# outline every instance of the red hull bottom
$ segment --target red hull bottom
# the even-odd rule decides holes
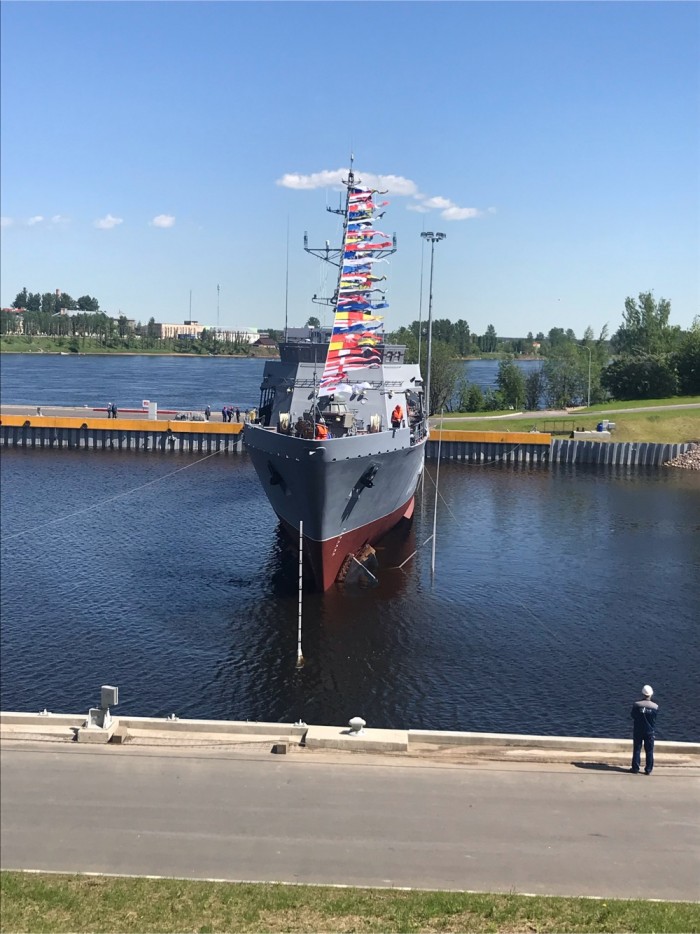
[[[411,519],[414,509],[414,496],[408,502],[390,514],[361,527],[323,541],[304,538],[304,548],[313,572],[314,579],[318,590],[327,591],[335,582],[339,572],[348,555],[355,555],[365,544],[374,545],[403,518]],[[289,526],[285,521],[281,520],[283,526],[294,542],[298,541],[298,531]]]

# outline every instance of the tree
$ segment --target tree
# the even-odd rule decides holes
[[[673,355],[672,360],[678,376],[679,390],[681,394],[695,395],[700,393],[700,317],[696,317],[690,330],[685,336],[682,344],[678,351]]]
[[[54,314],[56,310],[56,296],[54,292],[47,292],[42,294],[41,299],[41,312],[45,314]]]
[[[469,352],[470,344],[470,329],[468,324],[464,319],[459,319],[454,326],[454,341],[458,353],[462,358]]]
[[[485,411],[485,402],[484,393],[478,385],[474,384],[469,384],[464,407],[464,411],[475,412]]]
[[[386,335],[386,343],[392,344],[403,345],[407,348],[405,358],[407,363],[414,363],[418,362],[418,343],[417,338],[412,329],[403,326],[397,331]]]
[[[587,389],[587,377],[588,359],[586,354],[585,372],[584,376],[583,356],[580,350],[575,344],[565,339],[549,351],[544,364],[544,373],[546,380],[546,396],[549,404],[557,408],[563,408],[582,401],[585,397],[585,386]]]
[[[62,292],[56,293],[55,308],[55,313],[59,313],[62,309],[71,310],[77,310],[78,306],[76,300],[71,297],[68,293]]]
[[[669,352],[678,344],[681,336],[680,327],[670,327],[669,322],[671,307],[670,301],[662,298],[657,303],[652,291],[640,293],[637,301],[629,296],[625,301],[625,311],[623,315],[623,323],[612,338],[612,348],[615,353],[632,356],[640,354],[653,355]]]
[[[77,309],[85,311],[95,312],[99,312],[99,303],[97,299],[88,295],[84,295],[77,299]]]
[[[12,303],[12,307],[19,309],[26,309],[28,305],[28,292],[26,286],[25,286],[22,291],[18,293]]]
[[[456,357],[451,347],[443,342],[433,340],[431,356],[429,414],[439,413],[444,409],[449,411],[455,394],[456,385],[462,370],[462,364]],[[423,342],[421,349],[421,370],[424,375],[424,382],[427,386],[427,342]]]
[[[314,328],[318,329],[321,326],[320,321],[316,316],[310,316],[307,321],[305,327]]]
[[[521,406],[525,399],[525,379],[522,371],[515,363],[512,358],[505,358],[500,361],[497,378],[497,383],[505,405],[517,409]]]
[[[545,392],[546,386],[546,379],[542,368],[539,367],[529,373],[525,381],[525,408],[530,411],[538,410],[541,399]]]
[[[497,335],[493,325],[489,324],[484,335],[478,338],[479,349],[483,352],[494,352],[497,347]]]
[[[601,382],[614,398],[623,400],[664,398],[678,394],[678,377],[669,355],[636,354],[620,356],[604,369],[601,376]]]

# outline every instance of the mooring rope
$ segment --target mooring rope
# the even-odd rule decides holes
[[[131,495],[147,487],[167,479],[184,470],[189,469],[222,452],[218,450],[193,462],[152,480],[131,489],[107,498],[91,505],[77,510],[64,516],[56,518],[27,529],[2,537],[2,545],[16,538],[68,520],[85,513],[103,506],[118,499]]]

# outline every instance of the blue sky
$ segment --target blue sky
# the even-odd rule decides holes
[[[339,238],[338,223],[324,208],[339,202],[336,180],[353,150],[361,178],[387,177],[390,205],[381,226],[397,234],[399,250],[390,262],[388,329],[418,318],[422,262],[426,286],[428,267],[420,230],[441,230],[448,237],[435,248],[434,316],[466,319],[474,332],[483,333],[489,323],[506,336],[570,326],[581,337],[585,326],[618,328],[627,296],[648,290],[672,302],[672,322],[687,328],[700,310],[700,41],[700,7],[697,3],[227,2],[2,2],[2,306],[9,305],[21,288],[95,295],[108,313],[179,322],[191,316],[210,326],[220,321],[221,326],[281,327],[284,321],[287,230],[289,226],[289,322],[302,325],[311,314],[323,315],[310,296],[333,289],[334,276],[301,250],[306,229],[312,245]]]

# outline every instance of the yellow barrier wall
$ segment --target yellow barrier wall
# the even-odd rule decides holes
[[[82,418],[53,416],[19,415],[4,415],[0,416],[0,425],[23,427],[27,422],[31,427],[80,428],[85,424],[88,429],[109,430],[146,430],[159,432],[188,433],[224,435],[239,435],[244,427],[242,423],[202,422],[119,418],[115,420],[103,418],[88,417]],[[461,441],[470,442],[517,444],[546,445],[551,444],[551,435],[547,433],[522,432],[446,430],[431,429],[430,441],[457,442]]]
[[[166,432],[170,429],[173,433],[224,434],[239,435],[243,429],[243,423],[226,423],[177,421],[119,418],[115,420],[110,419],[89,417],[81,418],[67,417],[3,415],[0,418],[0,425],[23,427],[27,422],[31,428],[81,428],[84,424],[88,429],[107,430],[142,430]]]
[[[458,441],[490,443],[525,444],[538,445],[551,445],[551,435],[547,433],[523,432],[475,431],[457,430],[441,430],[431,429],[430,436],[430,441],[454,442]]]

